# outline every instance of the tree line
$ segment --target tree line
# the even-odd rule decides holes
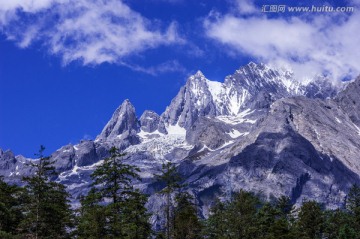
[[[215,200],[206,219],[200,217],[197,203],[196,196],[186,191],[186,186],[172,163],[164,163],[161,170],[155,177],[162,187],[158,194],[165,197],[164,222],[160,230],[154,231],[150,222],[151,215],[145,207],[148,197],[133,186],[134,180],[141,180],[139,176],[140,168],[124,163],[122,154],[117,148],[110,148],[109,155],[94,171],[91,176],[93,180],[89,193],[80,199],[81,205],[77,210],[71,208],[68,194],[64,185],[50,180],[56,177],[52,159],[43,155],[44,148],[42,145],[38,154],[39,159],[30,163],[35,172],[32,176],[23,178],[24,187],[8,184],[0,176],[0,239],[68,239],[72,238],[87,239],[146,239],[150,238],[165,239],[296,239],[360,239],[360,189],[357,185],[353,185],[348,194],[344,203],[345,207],[334,210],[326,210],[323,205],[315,201],[304,201],[300,207],[296,208],[292,205],[290,198],[283,196],[275,200],[269,201],[263,200],[261,196],[253,193],[241,190],[226,200]]]

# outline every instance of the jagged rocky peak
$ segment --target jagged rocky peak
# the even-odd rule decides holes
[[[232,75],[226,77],[224,83],[208,80],[201,71],[189,77],[184,87],[181,88],[178,94],[173,100],[161,117],[167,125],[178,125],[187,129],[192,126],[197,119],[204,116],[211,117],[222,115],[230,115],[235,116],[249,108],[268,106],[271,101],[281,98],[300,94],[304,91],[301,84],[293,79],[293,75],[291,71],[286,69],[276,70],[264,64],[257,64],[252,62],[242,67]],[[267,97],[257,97],[259,94],[264,95],[262,92],[267,92]]]
[[[141,117],[140,118],[140,124],[141,128],[140,129],[145,132],[151,133],[156,131],[157,130],[161,133],[166,133],[165,125],[164,124],[160,117],[156,112],[148,110],[145,110]]]
[[[309,98],[316,98],[325,99],[334,97],[339,91],[341,84],[336,84],[328,78],[321,76],[314,76],[309,80],[301,80],[297,79],[292,70],[285,67],[277,68],[262,63],[258,64],[252,62],[242,67],[232,75],[226,77],[225,84],[228,86],[232,85],[239,90],[244,89],[249,92],[252,97],[261,91],[265,91],[272,95],[277,99],[292,96],[303,95]]]
[[[205,78],[204,74],[199,70],[191,77],[190,78],[194,77],[192,78]]]
[[[226,77],[225,82],[226,85],[234,85],[238,90],[242,91],[246,90],[252,95],[256,94],[260,91],[264,89],[270,93],[278,94],[282,97],[286,96],[294,90],[298,84],[292,77],[290,71],[284,69],[280,70],[271,68],[263,63],[257,64],[251,61],[250,63],[242,67],[238,70],[232,75]]]
[[[325,77],[321,76],[315,76],[313,80],[306,84],[303,88],[304,90],[303,95],[309,98],[318,98],[323,99],[332,98],[336,96],[343,84],[337,84],[333,81],[330,80]]]
[[[0,154],[0,176],[10,177],[19,176],[19,172],[14,172],[18,161],[15,156],[13,152],[9,150],[4,151],[0,150],[1,151]],[[9,181],[9,178],[5,178],[5,180]]]
[[[6,150],[5,153],[1,148],[0,151],[0,159],[4,160],[5,161],[11,160],[16,158],[15,157],[14,153],[10,150]]]
[[[186,83],[186,86],[185,86],[190,92],[193,96],[197,96],[203,94],[207,91],[208,91],[208,81],[209,81],[199,69],[195,74],[189,77]]]
[[[99,136],[98,135],[97,140],[106,140],[119,138],[120,139],[125,139],[130,135],[136,133],[138,126],[138,122],[136,117],[135,108],[127,98],[116,110],[110,120],[106,125]]]
[[[186,83],[180,90],[160,118],[156,113],[146,110],[140,119],[140,126],[142,131],[151,133],[157,130],[161,133],[167,133],[166,127],[177,125],[188,130],[193,125],[195,121],[202,117],[215,117],[221,115],[236,116],[246,109],[263,109],[268,107],[275,100],[291,96],[302,95],[312,98],[325,98],[333,96],[336,92],[332,85],[323,79],[319,79],[308,84],[304,84],[295,80],[293,72],[285,68],[276,69],[262,63],[258,64],[252,62],[242,67],[232,75],[226,77],[224,83],[208,80],[200,70],[189,77]],[[135,114],[135,109],[127,99],[115,112],[113,116],[97,139],[111,139],[116,138],[125,139],[130,132],[139,130],[139,126]]]
[[[216,116],[217,112],[216,107],[214,103],[212,95],[209,88],[209,82],[199,70],[197,73],[189,77],[185,85],[180,90],[176,97],[172,101],[170,105],[166,108],[165,112],[161,115],[161,119],[163,120],[166,125],[178,125],[187,129],[201,116]]]

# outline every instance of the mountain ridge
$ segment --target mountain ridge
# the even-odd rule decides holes
[[[305,83],[297,81],[291,71],[273,69],[266,65],[251,62],[225,78],[224,82],[209,81],[200,70],[190,77],[162,114],[146,110],[137,118],[135,108],[129,100],[125,100],[116,110],[95,141],[85,140],[75,145],[65,145],[52,154],[58,174],[56,180],[66,185],[73,198],[74,206],[78,203],[79,196],[87,193],[90,182],[90,174],[107,154],[109,147],[115,146],[126,153],[126,162],[140,167],[143,181],[135,183],[138,188],[151,195],[147,207],[153,211],[160,210],[162,199],[154,193],[156,186],[152,176],[160,170],[162,163],[169,161],[175,163],[188,185],[187,189],[197,196],[203,216],[207,215],[210,205],[210,198],[219,197],[224,199],[227,191],[236,191],[242,189],[253,191],[262,191],[266,197],[289,195],[295,204],[306,198],[313,199],[323,202],[329,207],[335,207],[341,205],[347,189],[354,183],[359,182],[360,164],[356,159],[360,152],[359,140],[360,136],[360,98],[356,92],[360,85],[360,78],[348,83],[344,89],[329,82],[324,78],[317,78],[313,82]],[[7,181],[20,182],[21,176],[31,174],[24,157],[14,155],[9,151],[0,150],[0,174],[6,176]]]

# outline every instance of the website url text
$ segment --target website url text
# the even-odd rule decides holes
[[[344,7],[322,6],[316,6],[312,5],[311,7],[309,6],[303,7],[305,6],[299,6],[295,7],[284,5],[263,5],[262,8],[262,12],[268,13],[295,12],[293,13],[300,12],[312,12],[316,13],[331,12],[354,12],[356,8],[349,6]]]

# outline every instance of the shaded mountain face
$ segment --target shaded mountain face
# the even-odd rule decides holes
[[[351,119],[353,123],[360,127],[360,93],[359,95],[360,89],[360,78],[359,76],[356,80],[347,85],[347,87],[341,92],[336,96],[335,100]]]
[[[158,133],[167,133],[164,123],[158,114],[152,111],[147,110],[141,115],[140,120],[141,130],[148,133],[152,133],[157,130],[160,132]]]
[[[337,207],[342,205],[348,189],[353,183],[359,183],[360,165],[358,158],[360,154],[360,96],[360,78],[348,84],[343,90],[320,76],[309,83],[298,82],[293,76],[292,72],[285,69],[273,69],[263,64],[250,63],[225,78],[223,83],[208,80],[200,71],[190,77],[161,116],[152,111],[145,111],[138,119],[133,105],[127,99],[120,105],[95,141],[83,141],[76,145],[66,145],[52,154],[59,175],[55,180],[64,184],[72,195],[74,204],[78,203],[79,196],[88,192],[91,181],[90,175],[108,154],[110,146],[117,146],[126,153],[126,162],[138,166],[141,170],[142,182],[133,182],[139,189],[151,195],[147,206],[151,211],[162,212],[164,201],[156,192],[161,185],[156,183],[153,176],[160,171],[162,163],[170,161],[177,165],[189,192],[195,194],[204,216],[208,214],[209,206],[215,197],[226,198],[231,192],[243,189],[258,192],[269,198],[288,194],[295,204],[306,198],[323,202],[329,207]],[[21,183],[21,177],[32,173],[26,162],[31,160],[0,150],[0,174],[5,176],[8,181]],[[154,216],[153,223],[160,223]]]

